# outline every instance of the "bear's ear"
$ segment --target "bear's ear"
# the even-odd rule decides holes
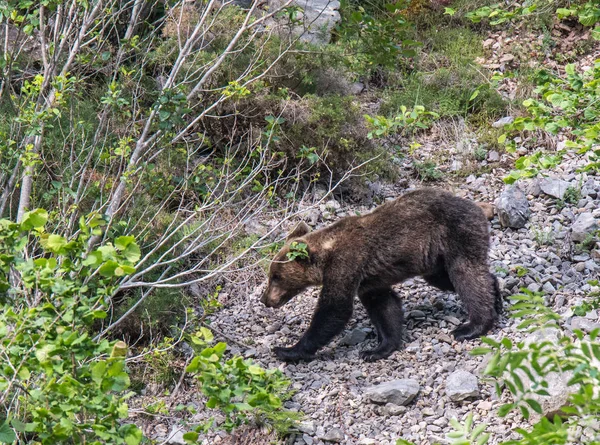
[[[300,222],[292,232],[287,235],[286,241],[288,241],[292,239],[301,237],[305,235],[310,232],[310,227],[304,222]]]

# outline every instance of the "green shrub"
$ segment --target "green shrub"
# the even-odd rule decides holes
[[[245,423],[253,422],[267,425],[281,433],[286,433],[300,417],[300,413],[288,411],[283,408],[283,401],[289,397],[288,387],[290,383],[278,369],[265,370],[250,360],[245,360],[238,355],[226,360],[224,356],[227,346],[223,341],[210,346],[214,339],[209,329],[202,328],[191,338],[192,344],[200,350],[185,370],[194,375],[201,385],[201,390],[208,399],[205,405],[211,409],[219,409],[227,416],[222,427],[229,431]],[[187,437],[192,440],[198,439],[198,432],[190,432]],[[197,431],[210,427],[210,424],[199,427]]]
[[[503,417],[518,409],[525,419],[529,419],[533,412],[541,416],[530,428],[516,428],[515,432],[521,435],[520,439],[494,443],[502,445],[564,445],[574,443],[585,445],[597,444],[597,438],[578,435],[578,430],[588,425],[596,429],[600,406],[597,393],[600,383],[600,328],[588,334],[576,329],[571,334],[565,333],[557,341],[543,339],[533,342],[515,342],[506,337],[497,340],[487,337],[481,339],[487,346],[476,348],[472,351],[472,355],[485,355],[490,357],[483,374],[494,379],[498,396],[506,389],[511,395],[512,401],[501,406],[498,411],[498,416]],[[512,297],[515,302],[511,309],[511,317],[521,319],[518,328],[528,332],[536,332],[549,328],[560,329],[558,322],[562,317],[545,305],[543,294],[522,289],[522,293]],[[556,415],[551,419],[544,416],[538,397],[550,395],[548,377],[551,373],[570,374],[568,385],[572,391],[567,404],[561,410],[563,415]],[[464,425],[454,420],[452,424],[454,431],[448,434],[447,438],[450,445],[484,445],[495,436],[485,432],[487,424],[473,425],[473,415],[469,414]],[[401,445],[411,445],[401,438],[397,443]],[[527,386],[524,382],[525,377],[531,382]]]
[[[499,138],[499,143],[504,143],[508,151],[515,151],[516,147],[515,135],[525,132],[547,132],[553,135],[566,130],[573,138],[566,141],[566,148],[576,149],[580,154],[587,153],[590,161],[583,169],[589,171],[600,171],[600,151],[597,147],[600,142],[600,94],[598,88],[598,79],[600,75],[600,62],[596,61],[593,68],[583,73],[577,72],[573,63],[565,66],[566,77],[555,76],[543,70],[538,73],[534,98],[527,99],[523,103],[527,113],[525,116],[516,118]],[[516,163],[516,169],[505,178],[505,182],[512,183],[522,177],[534,177],[541,171],[546,170],[556,165],[561,161],[564,150],[560,150],[555,154],[547,154],[542,151],[538,151],[532,155],[520,157]]]
[[[419,162],[415,161],[414,165],[418,178],[425,182],[430,181],[435,181],[440,179],[443,177],[443,173],[439,169],[435,162],[425,160],[427,161]]]
[[[133,237],[120,237],[93,250],[86,255],[88,239],[105,222],[96,216],[80,219],[78,236],[68,240],[59,235],[49,234],[44,230],[48,217],[47,212],[39,209],[27,213],[20,224],[0,219],[0,286],[3,296],[0,301],[0,350],[3,360],[0,370],[0,405],[11,415],[0,428],[5,442],[33,440],[46,444],[73,443],[109,443],[133,445],[141,441],[142,433],[135,425],[126,423],[129,379],[125,366],[126,345],[122,342],[110,342],[104,339],[95,339],[90,328],[94,321],[107,317],[106,304],[114,292],[119,279],[135,270],[134,265],[141,255]],[[40,249],[31,251],[29,246],[37,243]]]

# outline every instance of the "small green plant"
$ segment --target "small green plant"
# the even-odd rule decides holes
[[[474,152],[474,156],[477,161],[484,161],[486,158],[488,152],[484,147],[480,146],[478,146],[475,150]]]
[[[421,44],[412,39],[412,23],[406,19],[405,12],[411,1],[403,0],[395,2],[387,2],[364,4],[359,4],[346,0],[341,0],[340,9],[342,20],[336,31],[340,37],[340,45],[354,56],[345,58],[348,65],[358,70],[380,66],[384,66],[396,68],[402,58],[416,56],[416,50]]]
[[[589,251],[594,248],[599,237],[600,231],[595,231],[597,232],[588,233],[581,242],[576,245],[577,250],[582,251]]]
[[[309,254],[306,247],[308,247],[306,243],[294,241],[289,245],[289,251],[286,255],[289,260],[293,261],[297,259],[309,259]]]
[[[534,240],[538,246],[551,245],[555,242],[555,237],[554,233],[551,228],[544,229],[543,227],[539,229],[533,229]]]
[[[597,339],[599,329],[587,335],[578,330],[574,330],[574,336],[564,335],[560,336],[559,315],[545,305],[542,293],[535,293],[522,288],[522,294],[515,295],[511,298],[516,302],[511,309],[511,317],[522,319],[517,328],[534,333],[551,327],[557,334],[555,340],[551,337],[516,343],[507,338],[502,338],[499,342],[488,337],[481,340],[489,346],[472,350],[473,355],[492,354],[483,374],[502,380],[513,397],[513,401],[502,406],[498,414],[503,417],[513,410],[518,408],[524,418],[529,418],[532,411],[543,415],[543,411],[538,396],[548,396],[549,383],[546,379],[550,373],[572,373],[569,383],[572,389],[570,400],[571,405],[561,408],[569,416],[565,422],[557,416],[552,423],[543,417],[533,428],[532,432],[518,430],[526,440],[511,443],[539,444],[544,443],[566,443],[567,432],[596,414],[600,406],[594,395],[599,382],[600,370],[597,363],[600,358],[600,344]],[[555,437],[561,441],[541,442],[541,437]],[[550,436],[537,436],[539,441],[529,441],[545,430]],[[499,395],[502,391],[502,387],[497,383],[496,388]],[[524,385],[524,379],[529,379],[530,385]]]
[[[451,419],[450,422],[454,430],[446,435],[449,445],[484,445],[490,440],[490,434],[485,432],[487,425],[485,422],[477,426],[473,426],[473,414],[469,412],[463,425],[455,418]]]
[[[581,198],[582,197],[581,190],[575,187],[569,186],[565,191],[563,198],[563,202],[573,205],[578,203],[578,202]]]
[[[203,311],[203,316],[207,316],[212,314],[219,310],[223,306],[219,303],[218,298],[219,294],[222,288],[221,286],[216,286],[215,290],[211,293],[208,293],[205,298],[201,299],[200,303],[202,307]]]
[[[201,385],[201,390],[208,399],[206,403],[207,408],[221,410],[227,417],[222,427],[228,431],[251,421],[261,424],[266,424],[282,434],[286,432],[300,419],[301,414],[283,409],[283,402],[290,394],[288,390],[290,383],[277,368],[266,370],[250,360],[246,360],[239,356],[225,359],[226,343],[220,342],[213,345],[214,337],[210,330],[203,327],[191,338],[192,345],[200,350],[185,370],[194,375]],[[199,437],[197,433],[211,426],[203,425],[183,436],[188,440],[193,442]]]
[[[440,171],[435,162],[431,161],[417,162],[415,160],[414,165],[418,177],[423,181],[435,181],[440,179],[443,177],[443,173]]]
[[[440,117],[437,113],[430,111],[426,111],[423,106],[417,105],[410,111],[406,106],[402,105],[400,108],[399,113],[394,116],[389,118],[382,116],[377,116],[373,117],[368,115],[364,116],[371,131],[367,134],[369,139],[386,137],[391,134],[411,134],[420,129],[428,129],[432,121]]]
[[[522,277],[526,276],[529,272],[529,269],[523,266],[519,266],[521,265],[517,266],[514,269],[517,276],[518,277]]]
[[[506,127],[507,132],[499,137],[498,142],[505,144],[508,151],[514,152],[516,148],[515,135],[524,132],[533,133],[543,131],[554,135],[566,128],[573,137],[565,142],[566,149],[574,149],[580,154],[587,153],[589,161],[582,171],[600,171],[600,150],[597,146],[600,142],[600,93],[597,87],[600,74],[600,61],[596,61],[593,68],[582,73],[577,72],[574,64],[565,65],[565,77],[555,76],[546,71],[539,71],[536,81],[538,86],[535,90],[536,97],[525,100],[523,104],[527,112],[526,116],[516,118],[511,124]],[[523,177],[532,177],[559,164],[566,150],[562,149],[551,155],[538,150],[534,155],[521,156],[515,163],[516,170],[512,171],[504,180],[510,184]]]
[[[506,275],[510,274],[509,273],[509,270],[504,267],[498,266],[495,269],[496,273],[502,273]]]
[[[584,316],[591,311],[595,309],[600,309],[600,291],[594,291],[589,294],[590,299],[587,301],[585,301],[578,305],[573,307],[573,313],[578,316]],[[588,284],[595,287],[598,287],[600,281],[596,280],[589,280]]]

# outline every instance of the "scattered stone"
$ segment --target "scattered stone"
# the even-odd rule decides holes
[[[548,281],[542,286],[542,290],[547,294],[552,294],[556,292],[556,290],[555,288],[550,281]]]
[[[497,151],[493,150],[489,152],[487,156],[487,160],[490,162],[496,162],[500,161],[500,155]]]
[[[316,429],[315,424],[313,421],[303,421],[298,423],[298,430],[301,432],[311,435],[315,434]]]
[[[367,334],[364,330],[360,329],[354,329],[348,333],[344,336],[340,342],[341,345],[353,346],[361,343],[366,340]]]
[[[364,91],[365,87],[365,85],[361,82],[356,82],[351,85],[350,90],[351,94],[355,95],[359,95],[360,94]]]
[[[183,436],[184,434],[184,430],[180,427],[176,425],[174,425],[169,435],[169,437],[167,443],[173,445],[185,445],[188,443],[184,440]]]
[[[474,398],[479,396],[478,382],[477,377],[469,372],[459,370],[452,373],[448,378],[446,384],[446,393],[451,401],[461,401],[470,398]]]
[[[591,332],[592,330],[600,328],[600,323],[591,320],[585,317],[575,316],[571,319],[570,326],[573,329],[577,329],[581,330],[585,332]]]
[[[343,432],[338,428],[332,428],[325,434],[317,438],[327,442],[339,443],[343,442],[345,437]]]
[[[511,185],[504,190],[497,201],[496,208],[500,222],[503,227],[517,228],[521,228],[525,226],[529,218],[530,213],[529,204],[525,195],[517,185]]]
[[[500,128],[507,125],[511,124],[514,120],[514,117],[512,116],[506,116],[493,123],[492,126],[495,128]]]
[[[301,41],[317,45],[324,45],[330,42],[333,29],[341,19],[339,11],[340,4],[338,0],[293,0],[288,7],[299,7],[302,12],[299,20],[303,22],[293,27],[292,32],[299,37]],[[268,21],[271,25],[282,30],[284,36],[289,28],[284,23],[282,18],[281,21],[274,20]],[[286,4],[285,0],[268,0],[268,6],[269,10],[274,10]]]
[[[547,195],[554,197],[558,199],[563,199],[565,193],[570,184],[569,182],[563,180],[551,178],[543,178],[539,183],[541,191]]]
[[[478,405],[477,404],[477,409],[488,411],[489,411],[492,409],[493,403],[490,401],[480,401]]]
[[[413,311],[408,312],[406,316],[407,319],[422,319],[426,318],[426,314],[423,311],[419,310],[411,310]]]
[[[592,213],[585,212],[579,215],[571,227],[572,233],[571,237],[573,241],[578,242],[584,241],[586,237],[590,234],[595,232],[600,228],[598,222],[594,217]]]
[[[420,386],[417,381],[410,379],[401,379],[384,383],[366,388],[364,392],[366,396],[372,403],[383,404],[392,403],[396,405],[407,405],[414,399],[420,390]]]
[[[380,409],[380,413],[383,415],[396,416],[404,413],[408,410],[407,409],[406,407],[401,405],[397,405],[393,403],[388,403]]]

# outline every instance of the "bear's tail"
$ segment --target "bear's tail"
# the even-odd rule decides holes
[[[492,279],[494,296],[495,298],[494,304],[497,315],[499,316],[502,314],[503,310],[503,299],[500,290],[497,278],[494,274],[490,273],[490,275]]]

